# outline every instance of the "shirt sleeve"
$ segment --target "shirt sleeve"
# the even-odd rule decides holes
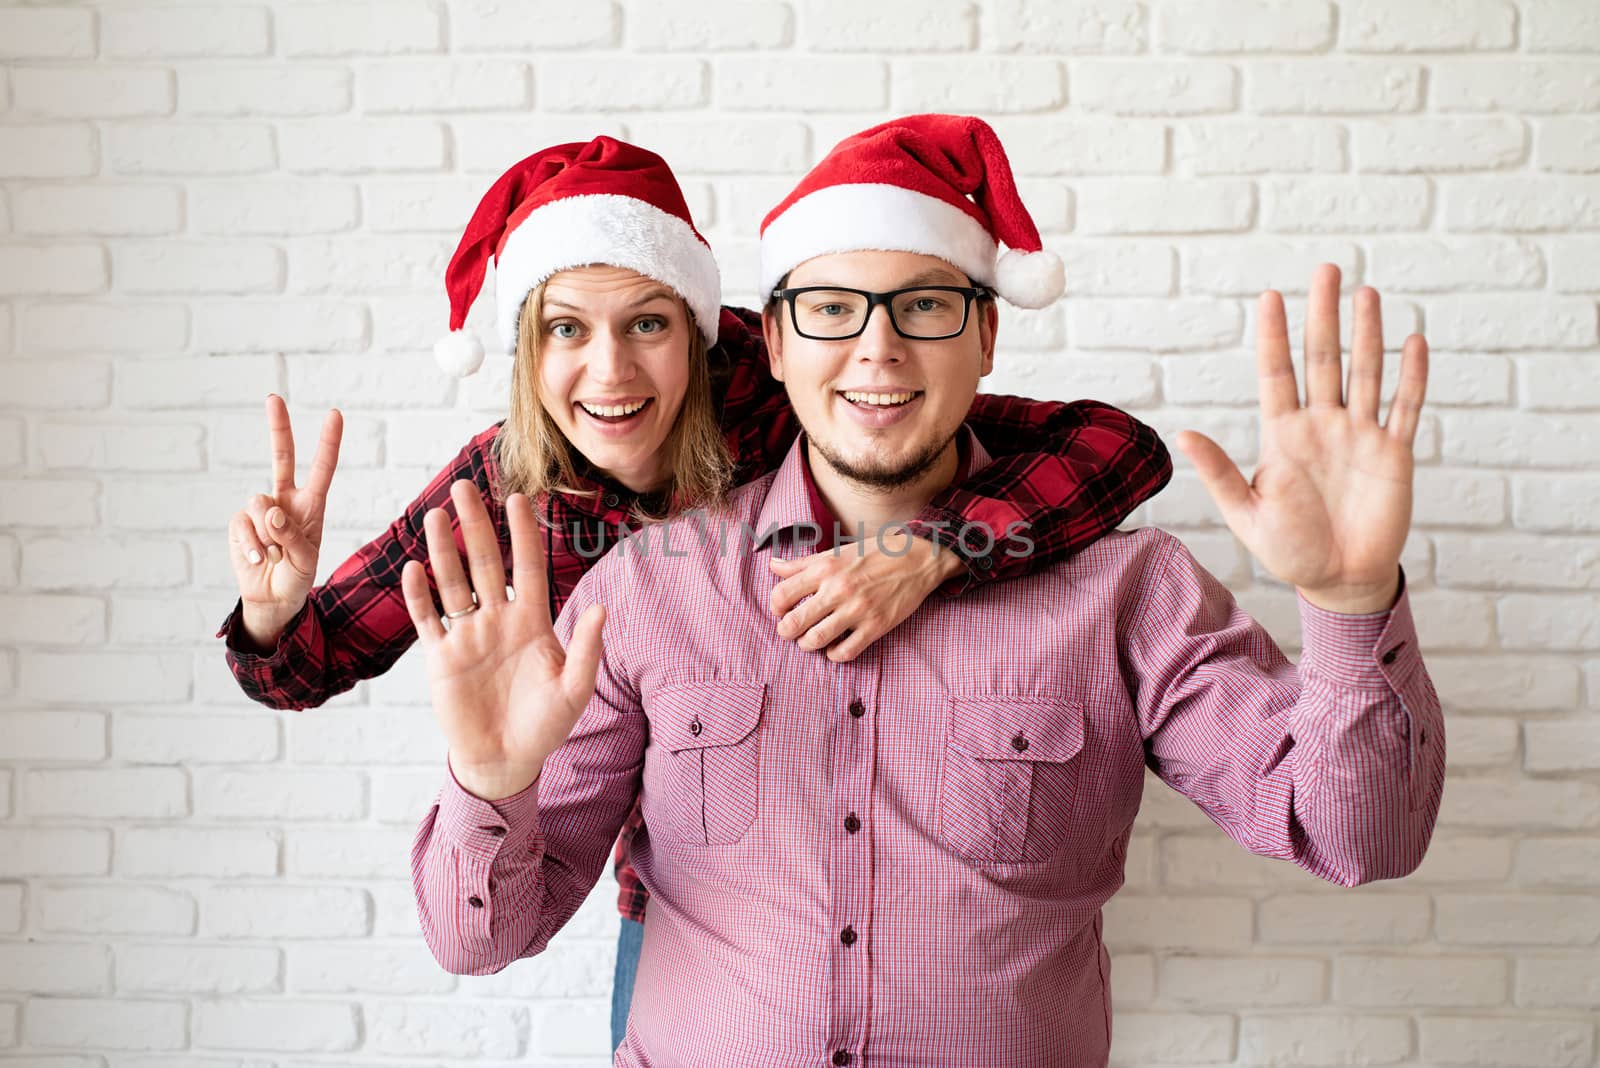
[[[1270,636],[1175,537],[1168,536],[1152,550],[1145,577],[1134,594],[1134,624],[1123,649],[1151,770],[1194,802],[1235,841],[1256,854],[1289,860],[1323,880],[1347,886],[1406,876],[1422,863],[1442,798],[1446,742],[1440,704],[1418,649],[1403,569],[1397,601],[1387,611],[1358,615],[1332,613],[1298,599],[1304,646],[1299,666],[1290,663]]]
[[[322,585],[313,588],[304,607],[291,622],[273,649],[261,652],[249,647],[242,630],[242,603],[237,602],[215,636],[224,639],[227,662],[243,692],[254,701],[279,709],[300,709],[316,706],[368,679],[385,673],[413,643],[415,634],[400,585],[401,571],[408,560],[428,561],[422,517],[433,507],[444,507],[455,521],[449,486],[458,479],[472,480],[483,494],[489,514],[500,533],[503,553],[509,549],[509,534],[497,493],[491,452],[498,425],[476,436],[424,489],[386,530],[343,562]],[[456,528],[458,546],[464,545]]]
[[[1168,484],[1174,470],[1167,448],[1153,429],[1122,410],[1097,401],[1047,402],[1006,395],[978,394],[967,421],[993,459],[987,465],[936,495],[909,525],[911,531],[958,553],[967,567],[940,587],[945,594],[959,594],[975,583],[1008,580],[1065,560],[1109,532]]]
[[[538,954],[577,911],[594,886],[639,792],[646,738],[643,708],[615,650],[621,628],[621,600],[606,596],[607,613],[596,691],[566,742],[548,757],[536,781],[521,793],[492,803],[465,791],[450,773],[415,836],[411,856],[414,889],[424,938],[441,966],[455,974],[492,974],[519,958]],[[564,646],[584,608],[600,599],[594,570],[581,581],[555,624]]]

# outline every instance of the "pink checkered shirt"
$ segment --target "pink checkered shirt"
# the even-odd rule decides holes
[[[491,805],[448,780],[418,831],[411,862],[423,932],[438,961],[454,973],[488,973],[543,950],[592,889],[637,794],[645,822],[631,856],[651,899],[627,1035],[614,1060],[619,1066],[749,1066],[1105,1065],[1111,1036],[1110,961],[1102,942],[1101,908],[1119,888],[1146,767],[1193,801],[1239,845],[1343,885],[1404,876],[1422,861],[1442,794],[1445,738],[1439,703],[1419,653],[1404,582],[1390,611],[1339,616],[1299,601],[1304,646],[1298,669],[1175,537],[1152,527],[1110,533],[1063,564],[951,599],[932,599],[852,663],[838,665],[776,637],[768,554],[800,555],[793,526],[812,520],[798,442],[778,471],[734,493],[730,521],[748,523],[757,537],[680,519],[670,524],[670,552],[614,550],[583,578],[557,623],[563,641],[589,603],[608,607],[597,693],[571,735],[525,792]],[[974,467],[988,459],[972,440]]]

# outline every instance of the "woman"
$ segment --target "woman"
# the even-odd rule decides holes
[[[475,436],[390,527],[314,587],[324,507],[337,461],[342,422],[336,410],[326,420],[306,486],[294,485],[294,442],[283,401],[268,397],[274,491],[254,497],[230,521],[231,554],[241,599],[217,634],[226,639],[229,663],[247,696],[276,708],[307,708],[387,670],[416,638],[399,581],[407,560],[427,561],[425,523],[456,525],[451,484],[469,479],[483,499],[505,555],[510,543],[503,502],[512,492],[526,492],[542,512],[552,616],[558,612],[586,568],[633,526],[683,508],[715,503],[728,486],[776,468],[799,430],[781,386],[769,376],[757,312],[721,308],[717,269],[663,160],[642,149],[606,137],[538,152],[502,175],[479,205],[446,274],[456,331],[493,255],[501,340],[516,352],[509,417]],[[790,621],[779,633],[836,660],[848,660],[911,614],[930,593],[1022,574],[1063,558],[1110,530],[1171,478],[1170,458],[1155,433],[1122,412],[1093,402],[1060,404],[981,395],[968,420],[996,461],[936,499],[905,545],[773,564],[785,578],[774,593],[773,611],[782,618],[807,596],[823,601],[849,632],[827,645]],[[627,846],[639,824],[636,809],[617,844],[617,871],[624,924],[613,1010],[614,1046],[621,1038],[647,896],[627,863]],[[1024,522],[1037,551],[1026,557],[971,555],[954,542],[964,521],[985,522],[998,514]],[[438,348],[442,361],[469,371],[482,354],[459,333]]]

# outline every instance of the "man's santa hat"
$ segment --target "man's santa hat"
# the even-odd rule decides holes
[[[839,143],[764,220],[761,229],[761,292],[766,295],[793,268],[818,255],[864,250],[905,251],[933,255],[958,267],[978,285],[991,286],[1012,305],[1036,309],[1050,304],[1065,291],[1061,259],[1043,249],[1038,230],[1018,195],[1006,154],[992,128],[978,117],[926,114],[901,118],[870,128]],[[1008,248],[997,260],[998,243]]]
[[[490,257],[494,258],[497,326],[504,352],[515,353],[517,322],[526,296],[558,271],[597,264],[627,268],[665,284],[684,298],[709,346],[716,342],[721,299],[720,273],[708,244],[695,227],[683,195],[667,163],[654,152],[603,135],[589,142],[561,144],[531,155],[506,171],[481,200],[445,273],[450,305],[450,334],[433,347],[441,367],[461,376],[472,374],[482,362],[483,347],[463,326],[471,303],[480,292]]]

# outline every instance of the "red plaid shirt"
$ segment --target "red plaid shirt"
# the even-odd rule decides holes
[[[807,503],[799,444],[778,472],[735,492],[722,530],[675,521],[657,539],[675,552],[614,552],[584,577],[555,627],[563,642],[588,604],[608,609],[594,698],[528,789],[492,804],[472,796],[449,776],[414,838],[411,861],[421,925],[433,955],[451,972],[482,975],[541,952],[592,891],[618,829],[636,803],[645,817],[631,856],[652,896],[628,1025],[615,1065],[1104,1066],[1112,1028],[1110,960],[1102,939],[1102,908],[1119,888],[1148,769],[1191,800],[1238,845],[1343,886],[1408,875],[1423,860],[1443,794],[1445,722],[1416,640],[1404,579],[1389,610],[1343,615],[1298,600],[1303,650],[1297,667],[1176,537],[1152,527],[1113,532],[1068,561],[1007,583],[930,601],[851,664],[837,664],[776,637],[769,557],[796,558],[799,525],[821,519]]]
[[[1114,407],[1093,401],[1043,402],[1003,395],[978,395],[967,421],[996,459],[976,475],[938,494],[912,525],[914,531],[962,554],[968,569],[945,585],[944,593],[958,594],[973,585],[1018,577],[1069,557],[1099,539],[1167,484],[1173,472],[1169,453],[1154,430]],[[228,664],[247,697],[273,708],[309,708],[388,670],[416,639],[399,584],[406,560],[428,561],[422,520],[429,508],[443,507],[455,518],[448,487],[458,479],[471,479],[482,492],[509,562],[509,544],[493,447],[499,423],[478,434],[382,534],[357,551],[316,588],[270,654],[256,656],[243,641],[237,604],[216,634],[226,640]],[[713,389],[740,484],[777,469],[800,430],[783,388],[769,373],[759,312],[723,308],[718,343],[711,351]],[[537,502],[544,521],[552,616],[558,614],[581,577],[630,527],[634,493],[591,472],[592,497],[558,494]],[[998,534],[1023,523],[1035,549],[1026,557],[995,550],[976,555],[955,542],[964,523],[984,524]],[[635,811],[625,825],[615,852],[621,914],[642,922],[648,896],[628,862],[628,844],[641,822]]]

